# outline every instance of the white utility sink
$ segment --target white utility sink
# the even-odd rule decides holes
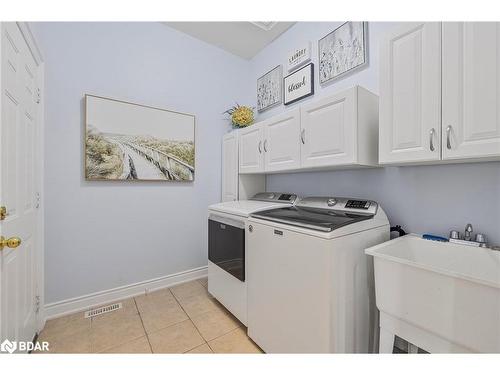
[[[365,253],[374,256],[376,304],[380,312],[380,352],[393,352],[394,334],[431,353],[473,352],[500,353],[500,252],[488,249],[435,241],[425,240],[416,235],[407,235],[367,249]]]

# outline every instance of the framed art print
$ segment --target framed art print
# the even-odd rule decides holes
[[[287,105],[291,104],[299,100],[314,94],[314,67],[313,62],[307,65],[290,74],[284,78],[284,104]]]
[[[265,74],[257,80],[257,108],[258,112],[261,112],[282,103],[282,67],[283,66],[279,65],[274,68]]]
[[[168,110],[91,95],[85,95],[85,179],[90,180],[136,180],[159,181],[193,181],[194,177],[195,147],[195,116]]]
[[[361,67],[367,63],[367,26],[366,22],[346,22],[318,41],[319,75],[321,85],[322,84],[340,77],[345,74]]]
[[[311,61],[311,42],[309,41],[303,44],[299,47],[295,49],[290,52],[287,57],[287,64],[288,72],[291,72],[300,67]]]

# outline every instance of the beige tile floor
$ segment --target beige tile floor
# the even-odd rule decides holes
[[[47,321],[46,326],[40,334],[38,341],[49,341],[50,353],[261,353],[260,348],[247,337],[245,327],[207,292],[207,279],[203,278],[122,301],[122,309],[89,319],[84,318],[84,312],[77,313]]]

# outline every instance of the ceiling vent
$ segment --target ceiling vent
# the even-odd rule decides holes
[[[254,25],[266,31],[268,31],[272,29],[277,23],[278,22],[272,21],[257,21],[255,22],[250,22]]]

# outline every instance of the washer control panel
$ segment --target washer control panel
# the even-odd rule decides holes
[[[308,209],[312,209],[332,211],[339,213],[348,213],[364,215],[375,215],[377,211],[378,205],[375,201],[350,198],[332,197],[307,197],[301,199],[296,203],[296,207]]]
[[[370,201],[356,200],[348,200],[345,205],[345,208],[363,209],[365,210],[370,208],[371,203]]]

